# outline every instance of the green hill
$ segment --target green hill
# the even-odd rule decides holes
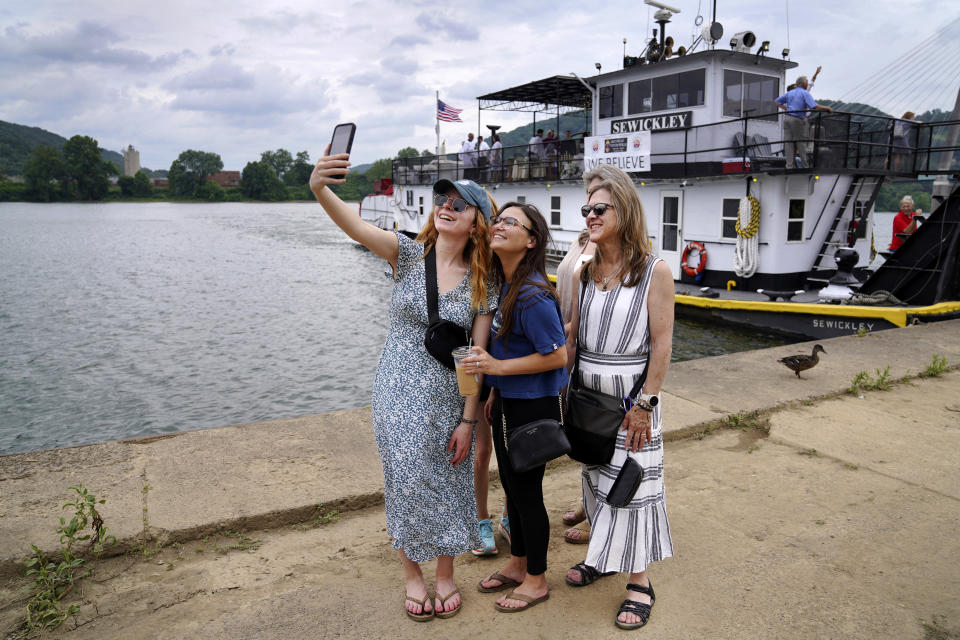
[[[64,137],[37,127],[33,127],[0,121],[0,171],[7,176],[22,175],[23,167],[31,151],[37,146],[44,145],[61,149],[68,140]],[[122,174],[123,164],[123,159],[121,154],[115,151],[103,150],[102,155],[103,159],[113,163],[117,168],[118,172]],[[143,169],[149,175],[153,175],[149,169]]]

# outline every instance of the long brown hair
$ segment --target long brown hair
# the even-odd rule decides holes
[[[612,203],[619,217],[615,231],[619,238],[622,257],[621,266],[628,266],[627,276],[623,283],[627,287],[633,287],[640,284],[648,260],[652,253],[647,232],[644,211],[635,186],[629,175],[618,168],[605,164],[601,164],[584,174],[583,178],[588,197],[600,189],[607,189],[611,195]],[[605,263],[602,248],[597,244],[593,260],[587,262],[581,273],[582,282],[587,282],[600,273],[599,267]],[[599,181],[591,186],[595,179]]]
[[[514,316],[513,312],[518,299],[522,302],[533,299],[541,290],[558,302],[557,292],[549,283],[546,272],[546,253],[550,238],[549,228],[543,216],[534,205],[512,201],[505,204],[499,211],[500,216],[508,209],[514,207],[521,209],[530,221],[530,234],[535,240],[535,246],[527,249],[514,274],[510,288],[499,305],[498,312],[501,318],[501,325],[496,337],[501,338],[507,337],[512,329]],[[493,281],[502,287],[505,282],[505,274],[499,257],[494,253],[492,259],[492,271]],[[527,292],[520,298],[523,289]]]
[[[489,312],[486,301],[491,264],[490,238],[488,221],[477,206],[470,205],[475,210],[474,228],[464,248],[462,257],[469,264],[471,272],[471,289],[472,293],[471,308],[476,311],[484,313]],[[435,206],[423,227],[416,240],[424,244],[424,256],[436,245],[438,234],[434,221],[437,209],[441,208]],[[492,212],[497,210],[496,202],[491,195],[487,193]]]

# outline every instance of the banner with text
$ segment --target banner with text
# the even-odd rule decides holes
[[[626,172],[645,172],[650,171],[650,161],[651,135],[650,131],[640,131],[627,134],[585,137],[584,170],[588,171],[601,164],[610,164]]]

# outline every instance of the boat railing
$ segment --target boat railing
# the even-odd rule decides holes
[[[927,123],[863,113],[811,111],[807,115],[806,157],[788,169],[785,154],[793,149],[792,141],[784,139],[781,123],[773,113],[757,114],[681,129],[653,133],[651,138],[650,171],[637,176],[662,179],[712,176],[733,173],[850,173],[906,177],[928,174],[960,174],[959,120]],[[468,178],[483,183],[580,181],[583,171],[583,138],[504,147],[498,151],[454,153],[395,159],[393,163],[393,179],[399,185],[429,185],[441,178],[455,179]]]

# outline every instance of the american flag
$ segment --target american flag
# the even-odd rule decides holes
[[[459,115],[463,110],[454,108],[438,99],[437,104],[438,109],[437,114],[438,119],[447,122],[462,122]]]

